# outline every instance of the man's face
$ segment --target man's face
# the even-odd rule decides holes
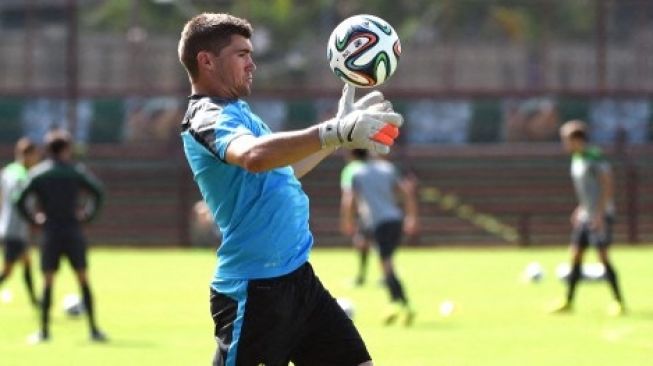
[[[38,163],[40,159],[40,155],[38,151],[36,150],[32,150],[32,151],[24,155],[24,162],[25,166],[29,169],[30,168]]]
[[[574,153],[582,151],[583,147],[583,143],[582,140],[578,139],[571,138],[568,136],[562,136],[562,141],[564,149],[567,153]]]
[[[256,68],[252,58],[252,45],[250,40],[240,35],[232,35],[230,44],[222,49],[218,55],[214,56],[215,66],[212,73],[214,80],[218,85],[217,87],[223,92],[225,97],[239,98],[250,95],[253,78],[253,74]]]

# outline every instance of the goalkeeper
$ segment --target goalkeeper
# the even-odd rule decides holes
[[[287,365],[291,361],[296,365],[372,365],[372,361],[358,331],[314,273],[307,259],[314,240],[309,228],[309,210],[308,199],[298,180],[339,147],[370,149],[380,153],[388,153],[403,119],[377,91],[354,103],[354,88],[345,86],[335,118],[301,130],[273,133],[261,119],[252,113],[243,98],[249,96],[256,67],[252,58],[251,27],[247,21],[227,14],[205,14],[192,18],[183,29],[178,49],[180,60],[188,73],[192,93],[182,125],[184,152],[199,188],[223,236],[222,244],[217,253],[218,261],[210,288],[211,313],[215,324],[215,337],[218,344],[213,365]]]

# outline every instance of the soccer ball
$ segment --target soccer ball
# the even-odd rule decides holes
[[[452,315],[455,309],[455,305],[453,301],[449,300],[445,300],[440,304],[439,311],[440,315],[443,317],[447,317]]]
[[[544,275],[544,271],[540,263],[536,262],[531,262],[525,267],[523,275],[524,279],[528,282],[540,282]]]
[[[594,281],[600,281],[605,279],[605,268],[602,263],[584,263],[581,268],[581,277],[583,280]],[[567,263],[562,263],[557,266],[556,271],[556,275],[560,280],[565,282],[569,280],[572,270],[571,266]]]
[[[327,57],[330,67],[334,74],[342,80],[355,86],[367,88],[381,85],[394,73],[397,67],[401,52],[401,45],[397,34],[391,25],[381,18],[370,15],[355,15],[344,20],[334,29],[330,36],[327,47]]]
[[[78,295],[74,294],[66,294],[63,299],[62,307],[66,315],[73,317],[76,317],[84,313],[85,309],[83,303]]]

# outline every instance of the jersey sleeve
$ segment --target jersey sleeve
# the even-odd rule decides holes
[[[252,129],[248,125],[245,118],[235,107],[206,103],[191,118],[189,131],[195,140],[203,146],[213,155],[225,162],[226,151],[230,143],[238,137],[245,135],[253,135]]]
[[[217,155],[221,160],[225,161],[227,149],[230,143],[238,137],[245,135],[253,135],[253,133],[249,127],[245,125],[244,120],[237,115],[228,113],[222,113],[213,126],[214,134],[215,132],[214,148]]]
[[[601,173],[609,173],[611,170],[611,165],[603,153],[602,150],[597,147],[593,147],[588,150],[587,155],[588,159],[591,161],[592,167],[596,172]]]
[[[350,190],[352,187],[353,175],[354,171],[353,167],[351,163],[348,163],[343,169],[341,173],[340,180],[340,186],[342,190]]]

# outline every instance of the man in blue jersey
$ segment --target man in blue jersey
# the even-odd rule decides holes
[[[585,123],[579,120],[573,120],[565,123],[560,130],[561,138],[565,149],[571,156],[571,176],[578,201],[578,205],[571,215],[572,232],[571,243],[571,272],[569,276],[567,296],[563,302],[554,308],[553,312],[562,313],[571,311],[573,303],[576,287],[582,276],[582,264],[585,251],[591,245],[597,249],[601,261],[605,269],[605,276],[610,286],[614,299],[607,312],[612,315],[621,315],[625,311],[621,292],[618,283],[616,271],[609,258],[609,248],[612,241],[612,226],[614,219],[614,189],[613,176],[610,165],[599,149],[588,144],[587,127]]]
[[[335,118],[302,130],[274,133],[255,115],[241,98],[249,95],[256,66],[252,60],[251,27],[247,21],[227,14],[205,14],[192,18],[183,29],[178,49],[179,57],[189,76],[192,91],[187,112],[182,122],[182,137],[185,154],[200,190],[223,236],[211,289],[211,311],[215,326],[215,337],[218,344],[213,365],[287,365],[291,361],[297,366],[340,365],[372,365],[372,361],[356,328],[318,279],[307,260],[314,239],[308,227],[309,202],[298,180],[339,147],[372,149],[385,154],[396,137],[403,119],[379,93],[372,93],[354,104],[354,87],[345,87]]]

